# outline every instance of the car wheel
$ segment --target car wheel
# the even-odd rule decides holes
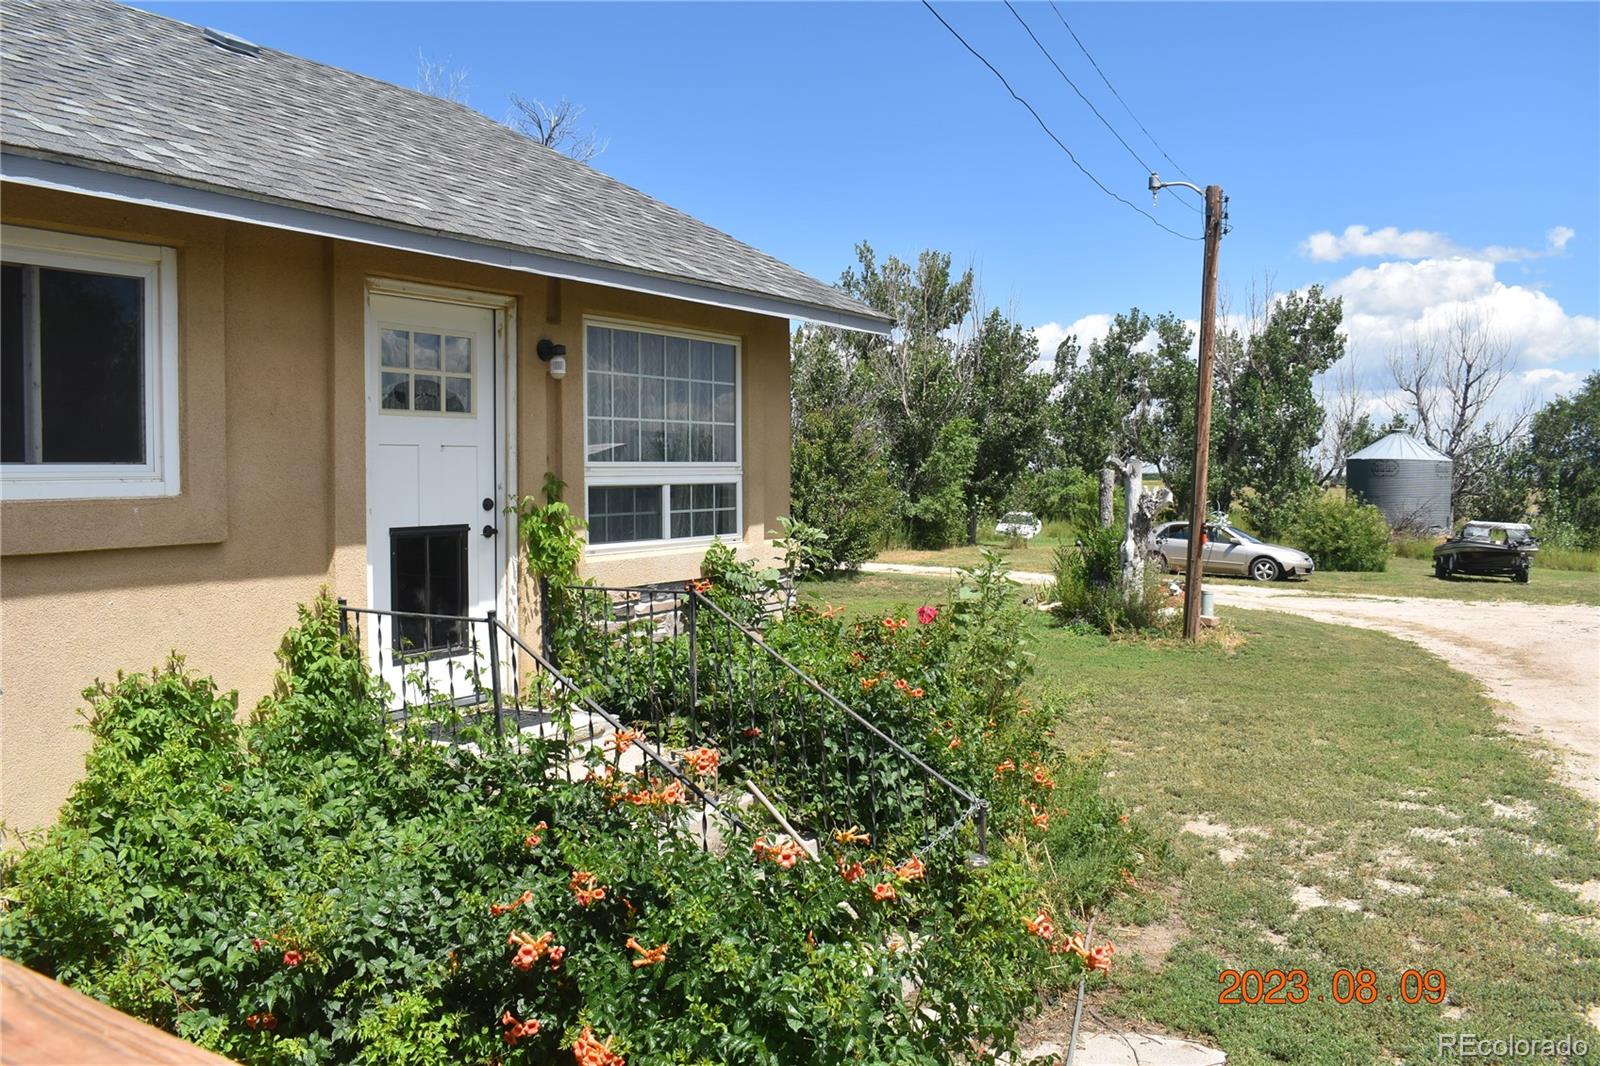
[[[1445,580],[1448,576],[1448,571],[1444,559],[1435,559],[1433,568],[1436,579]]]
[[[1252,561],[1249,568],[1249,574],[1253,580],[1261,582],[1277,581],[1281,576],[1283,570],[1276,561],[1266,557],[1261,557]]]

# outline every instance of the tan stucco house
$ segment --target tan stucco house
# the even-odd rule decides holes
[[[273,650],[299,604],[326,586],[355,604],[520,618],[506,505],[556,472],[591,526],[586,568],[609,583],[632,584],[689,577],[713,537],[762,552],[788,503],[789,321],[797,318],[883,333],[887,320],[839,291],[463,106],[112,3],[4,2],[0,47],[3,378],[0,382],[0,815],[15,830],[49,822],[81,769],[86,736],[75,728],[82,689],[96,678],[149,667],[175,648],[251,703],[269,687]]]

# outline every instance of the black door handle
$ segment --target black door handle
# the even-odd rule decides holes
[[[498,535],[498,530],[496,526],[492,524],[487,524],[482,527],[481,535],[485,538],[492,538]]]

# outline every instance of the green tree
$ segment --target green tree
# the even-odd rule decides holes
[[[917,469],[914,479],[908,486],[905,508],[907,534],[912,546],[922,548],[942,548],[958,542],[967,526],[967,486],[972,478],[978,450],[978,439],[971,421],[963,416],[946,423],[936,433],[926,458]]]
[[[1538,495],[1541,532],[1561,530],[1580,547],[1600,548],[1600,372],[1590,372],[1578,393],[1552,401],[1533,416],[1528,437],[1528,452]]]
[[[1314,490],[1318,478],[1310,457],[1323,429],[1323,412],[1314,390],[1314,378],[1343,357],[1342,300],[1327,298],[1319,285],[1275,299],[1269,297],[1247,336],[1233,330],[1218,333],[1216,352],[1208,491],[1211,505],[1226,512],[1250,490],[1252,519],[1267,537],[1283,535]],[[1161,401],[1161,467],[1168,483],[1183,502],[1191,481],[1196,369],[1189,352],[1167,351],[1154,378],[1154,390]]]
[[[900,495],[892,480],[885,453],[885,443],[856,365],[845,362],[835,338],[818,329],[797,329],[792,346],[791,429],[791,516],[824,531],[835,565],[850,569],[874,555],[891,531],[899,509]]]
[[[1047,401],[1052,382],[1048,376],[1029,371],[1038,356],[1037,341],[1031,330],[991,309],[962,355],[971,382],[966,404],[976,443],[975,461],[965,487],[967,541],[975,544],[979,515],[997,512],[1045,444],[1048,425]]]
[[[1085,352],[1073,336],[1063,341],[1056,354],[1054,419],[1063,463],[1094,475],[1110,454],[1152,456],[1155,450],[1152,383],[1157,367],[1165,361],[1181,358],[1192,342],[1193,335],[1174,315],[1164,314],[1153,319],[1136,307],[1115,317],[1105,337],[1091,342]]]

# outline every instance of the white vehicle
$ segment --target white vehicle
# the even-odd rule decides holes
[[[1007,537],[1031,540],[1042,531],[1042,522],[1034,514],[1026,512],[1009,512],[1003,515],[995,527],[996,534]]]

